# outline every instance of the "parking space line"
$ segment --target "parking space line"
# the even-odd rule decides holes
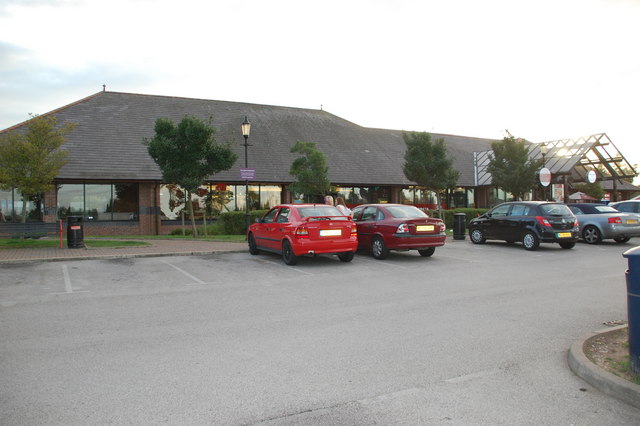
[[[69,274],[68,269],[66,264],[63,264],[62,267],[63,274],[65,287],[65,292],[68,293],[72,293],[73,291]]]
[[[316,274],[291,266],[287,266],[287,270],[293,270],[300,273],[312,276],[316,275]],[[281,263],[282,262],[277,262],[268,260],[264,260],[265,263],[270,263],[268,264],[276,265],[281,267],[286,266]]]
[[[65,292],[52,292],[48,294],[53,295],[62,295],[69,294],[86,293],[90,290],[76,290],[74,291],[72,286],[71,279],[69,274],[67,265],[62,263],[62,269],[64,282]]]
[[[183,274],[197,283],[202,285],[206,284],[205,282],[201,280],[187,272],[180,268],[164,260],[161,260],[161,262],[177,270]],[[192,284],[188,284],[186,285],[190,285]]]
[[[379,260],[371,258],[358,258],[358,262],[362,262],[363,261],[369,263],[387,267],[388,266],[392,266],[397,268],[406,269],[411,269],[406,266],[396,264],[392,261],[386,261],[386,262]]]

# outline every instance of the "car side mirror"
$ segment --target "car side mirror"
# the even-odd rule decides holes
[[[257,223],[263,223],[263,219],[261,218],[256,218],[255,221]]]

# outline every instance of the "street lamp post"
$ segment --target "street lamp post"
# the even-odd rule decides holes
[[[251,125],[246,116],[241,126],[242,132],[245,142],[244,141],[245,157],[245,169],[248,169],[248,146],[249,148],[248,140],[250,133]],[[245,180],[245,223],[247,232],[250,225],[249,200],[249,180],[247,177]]]
[[[540,148],[543,164],[543,169],[546,169],[546,155],[548,151],[548,148],[546,144],[542,144]],[[543,197],[546,202],[547,200],[547,190],[546,192],[547,185],[543,185]]]

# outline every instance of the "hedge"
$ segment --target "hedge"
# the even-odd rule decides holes
[[[226,212],[219,215],[217,223],[219,224],[221,233],[225,235],[241,235],[245,234],[245,221],[246,213],[243,211],[234,211],[230,212]],[[250,223],[254,223],[256,219],[263,216],[267,210],[256,210],[254,211],[250,211]]]
[[[487,212],[490,209],[474,208],[455,208],[457,209],[445,210],[442,211],[443,215],[443,219],[448,230],[449,229],[453,229],[453,218],[455,213],[465,213],[465,225],[467,229],[471,219]],[[438,218],[439,214],[438,210],[425,210],[425,213],[432,217]]]

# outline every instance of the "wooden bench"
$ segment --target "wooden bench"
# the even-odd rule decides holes
[[[44,236],[51,235],[62,236],[62,226],[61,221],[51,223],[39,222],[28,222],[24,223],[18,222],[0,222],[0,238],[17,238],[21,237],[28,238],[40,238]]]

